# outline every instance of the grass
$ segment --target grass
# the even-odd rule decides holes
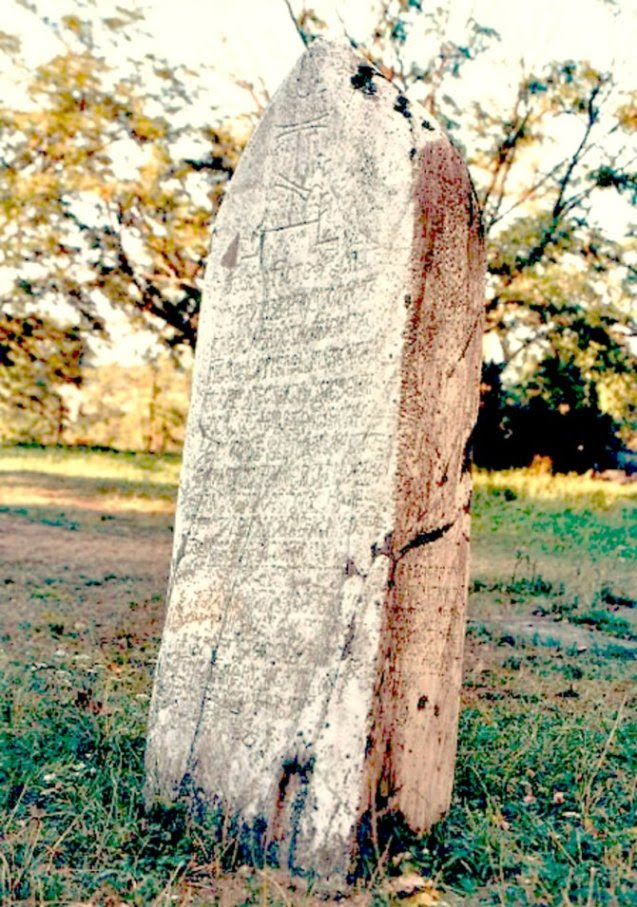
[[[619,609],[623,612],[615,624],[634,618],[633,599],[637,566],[637,483],[627,486],[583,476],[551,476],[528,469],[489,474],[479,471],[475,474],[472,531],[474,612],[488,614],[490,609],[524,612],[532,599],[535,607],[578,623],[582,611]],[[610,630],[613,622],[609,617],[602,628]]]
[[[25,446],[0,446],[0,472],[26,472],[35,471],[40,475],[70,477],[74,480],[87,479],[95,481],[98,486],[101,481],[115,480],[125,488],[130,484],[138,484],[142,490],[148,492],[158,485],[176,487],[179,479],[180,457],[175,454],[156,455],[140,452],[124,452],[85,448]]]
[[[624,906],[634,903],[636,885],[635,786],[636,742],[633,639],[635,551],[632,542],[636,496],[634,488],[574,477],[552,479],[521,471],[495,475],[477,473],[474,503],[474,569],[455,792],[450,813],[427,838],[396,835],[391,854],[378,854],[372,878],[351,893],[355,903],[455,904]],[[133,585],[113,604],[129,576],[82,568],[77,587],[70,586],[62,562],[46,566],[49,572],[24,578],[19,621],[0,626],[0,900],[3,905],[103,905],[306,904],[319,900],[302,880],[290,879],[240,851],[233,831],[179,808],[146,812],[142,798],[145,726],[160,624],[162,577]],[[172,457],[152,461],[135,454],[0,449],[0,471],[22,488],[22,515],[6,511],[1,517],[69,540],[105,539],[123,517],[113,505],[112,520],[103,521],[77,507],[66,512],[78,527],[45,524],[60,517],[54,506],[34,511],[29,496],[55,476],[74,500],[88,493],[98,505],[102,481],[122,482],[120,500],[124,509],[132,483],[140,500],[176,487],[178,464]],[[78,610],[76,588],[93,597],[95,614]],[[525,637],[509,627],[509,622],[522,617],[532,625]],[[424,880],[411,892],[399,883],[415,876]],[[126,520],[143,521],[148,515],[123,509]],[[29,487],[18,477],[22,470],[34,477]],[[551,644],[538,631],[548,626]]]

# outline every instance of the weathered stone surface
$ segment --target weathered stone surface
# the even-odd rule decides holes
[[[415,114],[393,88],[347,48],[314,43],[277,93],[244,154],[216,222],[208,267],[176,524],[169,602],[151,709],[147,764],[147,796],[172,799],[182,790],[267,829],[266,838],[290,867],[345,873],[357,824],[365,810],[398,809],[416,830],[428,827],[448,806],[455,748],[466,587],[469,487],[466,448],[476,412],[482,303],[483,255],[478,216],[465,166],[436,125]]]

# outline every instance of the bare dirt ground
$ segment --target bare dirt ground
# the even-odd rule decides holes
[[[160,635],[172,542],[173,502],[118,495],[102,485],[97,492],[91,484],[62,477],[24,474],[4,474],[0,498],[0,639],[6,656],[12,648],[27,646],[20,654],[27,659],[50,656],[50,649],[64,636],[65,647],[75,637],[79,645],[91,641],[98,645],[107,639]]]

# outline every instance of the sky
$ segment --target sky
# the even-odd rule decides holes
[[[637,41],[637,0],[621,0],[616,8],[601,0],[453,0],[448,26],[448,36],[461,42],[465,24],[470,17],[499,31],[502,39],[485,58],[478,77],[484,82],[486,92],[497,96],[517,84],[521,59],[530,67],[550,59],[585,58],[604,69],[613,61],[623,77],[637,83],[635,45]],[[232,86],[233,78],[264,86],[271,93],[283,79],[303,49],[299,38],[293,28],[285,0],[178,0],[148,0],[147,20],[156,35],[157,45],[167,57],[214,66],[219,82],[219,102],[225,110],[230,101],[235,111],[252,109],[252,102],[247,92]],[[295,14],[305,6],[311,7],[327,23],[329,37],[341,37],[345,29],[354,39],[365,40],[375,23],[377,5],[369,0],[346,0],[337,4],[331,0],[290,0]],[[409,39],[414,43],[421,42],[426,48],[426,23],[422,20]]]
[[[148,37],[138,48],[139,54],[150,50],[175,62],[209,69],[211,103],[222,115],[254,113],[255,104],[248,91],[236,84],[242,80],[272,93],[284,78],[304,48],[292,24],[286,0],[137,0],[144,8]],[[447,36],[461,42],[466,21],[473,16],[480,24],[496,28],[501,36],[474,71],[487,96],[502,97],[516,85],[522,59],[529,69],[549,59],[586,58],[601,69],[613,65],[620,77],[637,85],[637,0],[478,0],[451,0]],[[288,0],[296,14],[306,6],[312,8],[327,25],[326,37],[341,38],[345,30],[357,40],[367,39],[376,19],[378,3],[373,0]],[[63,48],[44,24],[40,24],[19,0],[0,0],[4,15],[0,29],[20,37],[27,65],[36,66]],[[75,0],[47,0],[46,9],[52,19],[76,8]],[[427,49],[426,22],[421,15],[409,38],[413,46]],[[121,0],[78,0],[103,15],[115,12]],[[16,85],[16,72],[0,72],[0,84],[5,102]]]

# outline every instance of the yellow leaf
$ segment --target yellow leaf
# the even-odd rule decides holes
[[[409,907],[431,907],[440,903],[440,893],[432,889],[420,891],[406,898],[401,898],[400,903]]]
[[[399,900],[400,904],[410,907],[428,907],[439,904],[441,896],[440,892],[434,888],[432,881],[415,872],[408,872],[390,879],[386,882],[389,893]]]

